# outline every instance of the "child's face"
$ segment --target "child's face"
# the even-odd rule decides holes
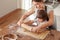
[[[38,18],[38,20],[39,22],[43,22],[43,19]]]

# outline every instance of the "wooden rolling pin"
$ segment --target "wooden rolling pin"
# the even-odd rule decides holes
[[[31,31],[32,27],[25,24],[21,24],[21,27],[27,29],[25,30]]]
[[[31,31],[34,27],[24,24],[23,24],[20,26],[28,31]],[[46,31],[46,29],[40,29],[38,33],[38,34],[42,32]]]

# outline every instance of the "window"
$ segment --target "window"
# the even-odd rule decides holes
[[[29,10],[27,9],[31,8],[32,5],[30,4],[32,3],[31,0],[22,0],[22,9]]]

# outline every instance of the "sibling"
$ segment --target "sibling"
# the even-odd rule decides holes
[[[34,26],[34,24],[38,26],[39,26],[47,22],[47,20],[48,16],[46,11],[42,10],[38,10],[37,16],[33,23]]]

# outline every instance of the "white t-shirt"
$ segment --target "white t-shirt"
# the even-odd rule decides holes
[[[38,19],[35,19],[33,23],[32,24],[32,25],[39,26],[40,26],[46,23],[48,21],[46,20],[42,22],[39,22]]]
[[[35,19],[37,15],[37,10],[39,9],[35,8],[35,12],[26,19],[31,20],[35,20]],[[54,9],[48,6],[47,7],[47,13],[49,14],[50,11]]]

